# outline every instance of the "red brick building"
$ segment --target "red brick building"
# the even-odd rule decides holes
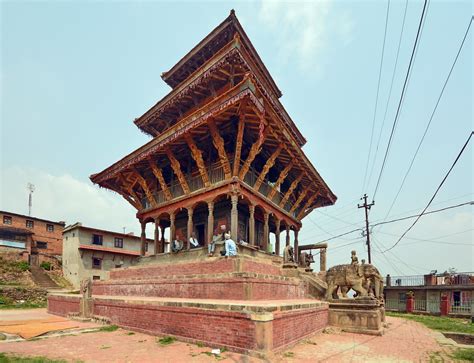
[[[51,257],[54,256],[61,256],[63,239],[62,234],[66,223],[62,221],[58,222],[20,214],[4,211],[0,211],[0,250],[16,250],[27,260],[32,264],[38,264],[43,256]]]

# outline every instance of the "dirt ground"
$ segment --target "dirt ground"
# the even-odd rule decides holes
[[[22,356],[42,356],[54,359],[64,359],[69,361],[100,362],[213,362],[217,360],[224,362],[262,362],[262,360],[231,352],[224,352],[218,357],[212,356],[210,352],[212,347],[203,347],[176,341],[168,345],[161,345],[156,337],[119,329],[112,332],[94,332],[18,342],[0,342],[0,352],[16,354]],[[421,362],[430,361],[430,356],[443,351],[436,339],[436,333],[418,323],[399,318],[387,317],[388,327],[384,336],[371,336],[337,332],[318,334],[271,358],[272,362]],[[49,316],[42,308],[24,311],[0,311],[0,322],[12,321],[17,323],[20,315],[26,320],[35,321]]]

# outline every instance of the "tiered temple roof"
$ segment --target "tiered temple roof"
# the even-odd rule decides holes
[[[119,193],[137,209],[137,217],[143,222],[153,220],[174,228],[174,216],[184,207],[192,211],[200,202],[211,203],[218,202],[221,195],[241,197],[233,205],[234,216],[239,208],[251,218],[242,221],[235,216],[233,232],[251,239],[254,233],[247,230],[259,227],[252,227],[253,208],[257,207],[256,220],[265,221],[266,233],[279,230],[283,227],[299,230],[302,219],[315,208],[335,204],[335,196],[301,149],[306,141],[280,102],[281,93],[241,26],[232,10],[228,17],[174,66],[162,75],[163,80],[174,89],[134,122],[138,127],[153,138],[147,143],[99,173],[91,176],[93,182]],[[214,227],[214,220],[208,219],[206,241]],[[191,233],[194,225],[188,223],[187,234]],[[237,223],[242,224],[242,232],[237,230]],[[269,222],[268,214],[275,217]],[[210,204],[208,214],[212,212]]]

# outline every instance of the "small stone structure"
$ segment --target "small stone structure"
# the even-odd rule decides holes
[[[352,251],[351,260],[351,264],[334,266],[327,271],[326,278],[328,286],[326,293],[326,298],[329,303],[329,324],[341,328],[345,331],[376,335],[383,335],[383,323],[385,320],[385,312],[382,292],[383,290],[383,281],[382,276],[376,267],[370,264],[366,264],[364,259],[360,265],[355,251]],[[355,298],[347,298],[347,292],[352,288],[356,293]]]
[[[93,306],[92,293],[92,282],[90,278],[86,278],[81,281],[80,289],[80,293],[82,294],[80,302],[80,307],[79,318],[86,320],[92,318],[93,313],[93,309],[92,304]]]

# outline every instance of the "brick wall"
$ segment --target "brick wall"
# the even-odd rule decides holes
[[[326,305],[325,307],[310,309],[291,311],[293,312],[280,312],[274,314],[273,327],[273,348],[280,348],[295,342],[304,337],[322,329],[328,325],[328,308]]]
[[[182,307],[171,307],[147,305],[129,304],[113,301],[95,300],[94,305],[94,315],[109,317],[112,323],[126,328],[133,329],[152,334],[166,334],[211,344],[233,347],[236,351],[255,350],[255,323],[242,313],[221,311]]]
[[[94,282],[93,287],[93,294],[98,295],[166,297],[212,299],[257,300],[294,299],[305,297],[305,291],[302,285],[293,281],[284,281],[267,279],[247,278],[201,278],[181,279],[168,279],[135,281],[131,280],[122,282],[118,281],[108,281]]]
[[[249,272],[253,272],[262,274],[275,275],[281,275],[281,270],[280,266],[277,266],[265,263],[261,263],[249,260],[242,260],[242,271]]]
[[[78,313],[80,310],[80,295],[75,296],[71,296],[49,295],[48,298],[48,307],[47,309],[49,313],[62,316],[66,316],[70,313]]]

